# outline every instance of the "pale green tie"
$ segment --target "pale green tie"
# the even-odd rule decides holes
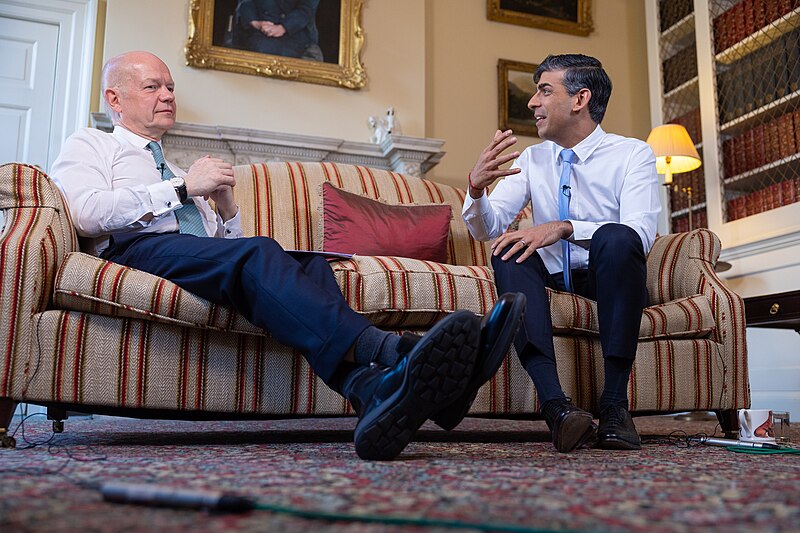
[[[208,235],[203,224],[202,217],[195,204],[191,199],[187,199],[181,208],[174,211],[178,221],[180,234],[189,234],[201,237],[207,237]],[[166,164],[161,147],[158,142],[152,141],[146,146],[151,152],[155,161],[157,169],[161,172],[162,180],[167,181],[176,176],[174,174]]]

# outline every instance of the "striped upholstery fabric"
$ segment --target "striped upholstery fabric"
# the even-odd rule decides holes
[[[640,340],[646,340],[672,338],[701,338],[708,337],[714,331],[716,326],[708,298],[699,294],[652,306],[645,309],[642,317],[639,336]],[[559,335],[582,335],[599,336],[599,327],[596,302],[574,294],[548,290],[554,332]]]
[[[467,266],[485,266],[490,264],[488,244],[472,239],[460,215],[466,191],[430,181],[402,175],[394,172],[358,166],[329,163],[266,163],[235,167],[236,186],[235,191],[237,202],[241,210],[242,225],[246,236],[258,235],[272,237],[286,249],[305,250],[320,249],[321,235],[320,188],[323,181],[329,181],[341,189],[392,204],[418,204],[445,203],[451,206],[454,214],[450,227],[447,264]]]
[[[5,224],[0,235],[0,299],[3,303],[3,312],[0,321],[0,396],[18,396],[24,386],[24,377],[33,339],[33,324],[35,313],[49,308],[56,271],[67,253],[78,248],[75,233],[59,192],[46,175],[36,167],[23,164],[5,164],[0,167],[0,209],[4,211]]]
[[[101,406],[291,416],[353,414],[346,402],[315,377],[300,354],[280,344],[236,314],[191,295],[165,280],[77,252],[75,233],[58,192],[46,175],[31,166],[13,164],[0,167],[0,206],[7,220],[0,238],[1,288],[5,311],[0,318],[0,395],[20,400]],[[642,320],[641,339],[629,393],[634,411],[674,411],[698,409],[733,409],[749,405],[743,305],[740,298],[726,289],[712,269],[719,253],[719,240],[708,230],[659,237],[648,259],[648,288],[652,301]],[[462,307],[484,314],[497,299],[489,266],[488,245],[472,240],[459,216],[454,216],[450,230],[449,265],[392,257],[360,257],[331,264],[348,304],[380,326],[394,331],[409,330],[421,334],[443,314]],[[236,193],[246,234],[272,236],[288,249],[312,249],[319,238],[319,186],[326,179],[344,189],[392,203],[448,202],[459,214],[465,191],[385,171],[328,163],[269,163],[234,167],[238,182]],[[551,292],[559,373],[566,392],[584,408],[595,409],[602,389],[602,361],[594,303],[572,295]],[[533,385],[512,351],[496,376],[479,391],[472,413],[488,415],[537,413],[538,403]],[[519,219],[520,226],[530,226],[529,209]]]
[[[496,296],[491,270],[486,267],[462,267],[396,257],[356,257],[351,260],[332,262],[331,266],[349,304],[355,310],[383,328],[427,328],[448,313],[460,309],[467,309],[483,316],[494,304]],[[58,308],[112,316],[148,319],[183,326],[258,335],[269,335],[266,331],[251,324],[243,317],[223,306],[215,305],[186,291],[169,281],[151,274],[106,261],[81,252],[68,254],[57,275],[53,301]]]

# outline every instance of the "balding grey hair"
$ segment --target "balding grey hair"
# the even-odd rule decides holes
[[[106,89],[113,88],[121,89],[124,85],[126,78],[130,76],[128,68],[128,63],[124,60],[129,53],[125,53],[116,56],[108,60],[103,67],[101,75],[101,98],[106,111],[112,119],[112,123],[117,123],[119,119],[119,114],[109,107],[105,97]]]

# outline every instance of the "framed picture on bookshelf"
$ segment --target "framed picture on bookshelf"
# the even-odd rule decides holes
[[[487,18],[490,20],[582,36],[586,36],[593,31],[593,24],[591,16],[591,0],[487,0]]]
[[[187,65],[204,68],[357,89],[366,85],[366,73],[361,61],[364,33],[360,23],[363,0],[331,0],[319,3],[296,0],[283,2],[264,2],[261,10],[254,2],[241,0],[190,0],[189,13],[189,38],[185,50]]]
[[[533,75],[539,65],[503,59],[499,59],[497,67],[498,75],[498,128],[502,131],[512,129],[516,134],[537,137],[538,133],[532,113],[527,106],[536,89],[533,79]]]

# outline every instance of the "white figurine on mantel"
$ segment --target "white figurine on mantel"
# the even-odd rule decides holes
[[[377,119],[373,116],[368,117],[368,125],[370,133],[369,136],[369,142],[375,144],[380,144],[378,138],[380,133]]]
[[[369,116],[368,123],[370,131],[370,142],[377,144],[381,144],[385,139],[393,134],[399,135],[400,133],[399,124],[396,119],[394,108],[391,105],[387,110],[384,118],[378,120],[373,116]]]

